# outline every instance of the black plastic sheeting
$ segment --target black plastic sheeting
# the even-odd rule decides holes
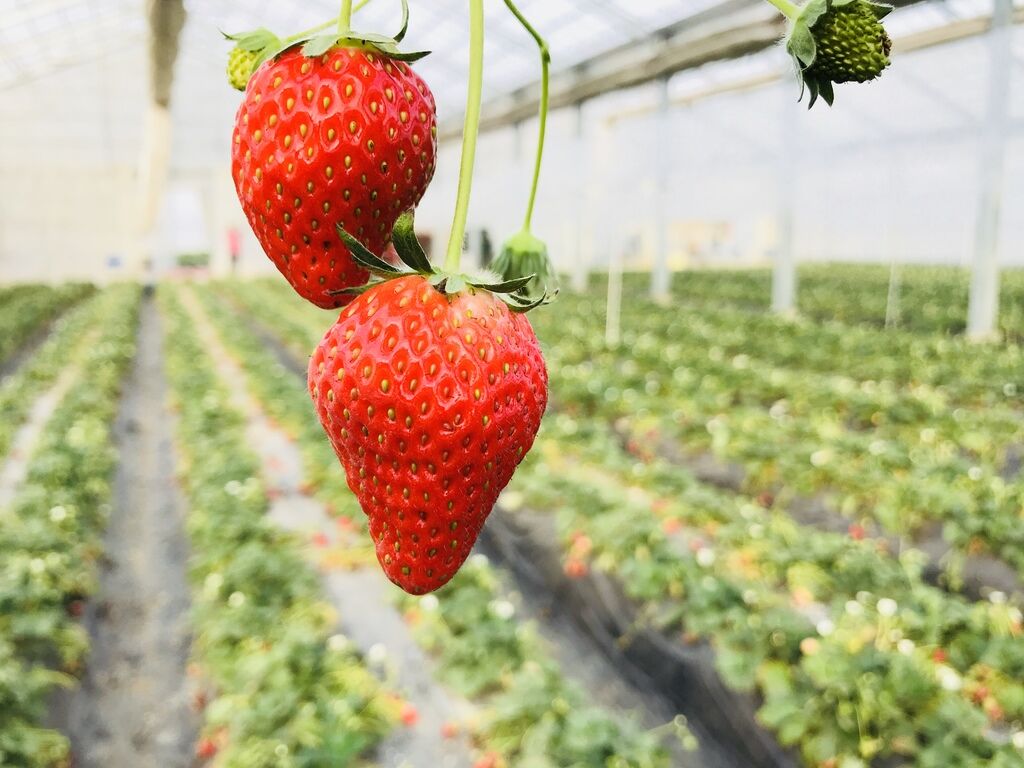
[[[522,586],[555,594],[557,605],[571,617],[594,644],[633,685],[663,698],[688,719],[689,726],[700,743],[700,762],[706,768],[797,768],[799,761],[793,753],[781,747],[755,720],[756,697],[729,689],[714,668],[714,652],[705,642],[689,645],[653,627],[643,625],[637,604],[625,595],[620,585],[608,575],[591,570],[585,577],[570,579],[564,573],[553,527],[548,517],[530,512],[516,513],[495,509],[481,535],[481,545],[492,558],[515,573]]]

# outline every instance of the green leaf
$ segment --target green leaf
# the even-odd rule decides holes
[[[877,19],[881,20],[890,14],[894,10],[894,6],[880,3],[869,3]]]
[[[414,215],[411,210],[402,214],[396,222],[392,234],[392,238],[396,251],[403,262],[415,272],[423,274],[429,274],[433,272],[432,267],[415,234]]]
[[[794,26],[787,42],[787,51],[797,59],[802,68],[806,69],[814,63],[817,52],[816,42],[808,26],[801,21],[797,21]]]
[[[444,285],[444,293],[451,294],[457,293],[466,287],[466,281],[461,275],[450,275]]]
[[[235,41],[241,49],[251,52],[256,52],[261,51],[269,47],[280,45],[281,41],[274,33],[263,27],[246,33],[234,34],[224,34],[227,39]]]
[[[340,39],[337,34],[324,34],[312,38],[302,46],[302,53],[308,57],[316,57],[322,55],[337,45]]]
[[[797,19],[797,23],[804,23],[809,28],[813,27],[820,17],[827,12],[830,6],[829,0],[810,0],[804,7]]]
[[[401,274],[401,270],[388,263],[370,251],[354,237],[339,225],[336,228],[339,236],[349,250],[354,261],[375,273],[392,276]]]
[[[529,275],[493,284],[475,283],[469,283],[474,287],[489,291],[493,293],[514,293],[525,287],[536,275],[532,274]]]
[[[387,36],[374,33],[366,33],[353,31],[346,37],[352,40],[376,44],[396,44],[397,42],[394,38]]]
[[[376,44],[372,46],[383,55],[395,60],[410,63],[417,61],[429,55],[432,51],[403,52],[398,49],[397,45],[391,44]]]
[[[834,92],[833,83],[826,78],[822,78],[819,84],[819,92],[821,97],[829,106],[833,106],[834,96]]]

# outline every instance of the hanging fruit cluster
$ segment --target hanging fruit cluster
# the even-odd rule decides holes
[[[404,53],[398,49],[409,24],[405,1],[401,30],[393,38],[351,30],[352,0],[345,0],[337,20],[285,39],[265,29],[228,37],[236,43],[228,62],[229,83],[244,92],[232,138],[232,172],[241,206],[263,250],[299,295],[321,308],[344,308],[310,359],[309,390],[318,415],[368,521],[379,561],[389,579],[409,593],[421,594],[441,588],[464,563],[499,495],[532,445],[547,403],[547,372],[535,333],[523,313],[551,299],[546,247],[530,233],[547,113],[548,52],[545,43],[509,0],[505,2],[541,46],[543,66],[543,93],[536,169],[524,226],[504,252],[502,274],[462,272],[460,263],[479,127],[483,57],[483,0],[470,2],[470,83],[459,190],[451,236],[443,269],[432,265],[415,236],[413,213],[433,177],[437,153],[437,120],[434,96],[411,65],[426,53]],[[401,262],[397,267],[384,255],[392,244]]]

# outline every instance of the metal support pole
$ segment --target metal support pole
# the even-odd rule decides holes
[[[671,117],[669,93],[669,77],[658,80],[658,109],[655,119],[655,182],[653,207],[654,215],[654,246],[655,250],[650,289],[652,299],[659,304],[667,305],[670,300],[670,288],[671,278],[668,262],[668,206],[670,175],[672,166],[671,155],[672,142],[671,137]]]
[[[623,257],[621,246],[613,246],[610,257],[606,304],[606,344],[612,348],[618,347],[621,339],[621,311],[623,280]]]
[[[992,26],[988,34],[990,61],[988,77],[988,100],[985,123],[982,130],[979,163],[979,191],[974,260],[968,312],[967,337],[977,341],[990,340],[996,335],[999,299],[999,233],[1004,174],[1005,150],[1009,119],[1009,100],[1012,65],[1012,32],[1013,0],[995,0]]]
[[[576,167],[582,170],[578,177],[574,205],[575,229],[573,236],[574,259],[571,285],[574,292],[584,292],[587,287],[589,272],[589,262],[584,246],[584,201],[587,185],[587,169],[583,111],[583,102],[575,105],[574,112],[573,141],[573,150],[578,161]]]
[[[791,315],[795,310],[795,302],[797,282],[795,256],[793,250],[793,235],[798,182],[799,126],[799,105],[788,89],[784,89],[781,127],[782,131],[779,170],[779,203],[776,247],[772,283],[772,312]]]

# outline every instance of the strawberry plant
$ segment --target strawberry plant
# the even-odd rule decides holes
[[[76,321],[104,318],[93,343],[84,348],[76,380],[90,384],[71,388],[46,424],[30,459],[27,477],[10,507],[0,511],[4,524],[0,539],[0,741],[0,764],[47,768],[66,758],[67,744],[63,737],[41,726],[50,692],[56,685],[72,685],[88,651],[88,637],[69,606],[95,592],[97,567],[111,496],[111,483],[116,457],[110,426],[116,413],[123,375],[134,354],[134,333],[139,291],[136,287],[119,287],[103,292],[57,333],[57,340],[69,341]]]
[[[297,540],[273,527],[264,517],[269,503],[259,480],[259,463],[245,447],[244,419],[228,402],[228,396],[175,294],[164,290],[160,302],[168,322],[167,368],[179,413],[178,435],[185,488],[191,505],[188,528],[195,552],[191,575],[195,590],[195,658],[214,692],[204,711],[207,735],[199,746],[208,757],[214,750],[219,761],[242,768],[279,765],[286,759],[304,765],[352,765],[389,731],[398,716],[397,700],[385,692],[347,643],[333,640],[335,619],[329,606],[320,599],[318,579],[302,558]]]
[[[6,288],[0,294],[0,366],[4,362],[47,323],[67,309],[92,294],[94,287],[84,284],[67,284],[57,287],[31,285]]]

